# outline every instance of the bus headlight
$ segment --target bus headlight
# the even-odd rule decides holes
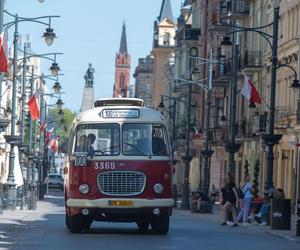
[[[164,189],[163,185],[159,183],[156,183],[153,188],[154,192],[157,194],[162,194],[162,193]]]
[[[88,185],[86,184],[82,184],[79,186],[79,190],[81,194],[85,194],[89,193],[90,189]]]

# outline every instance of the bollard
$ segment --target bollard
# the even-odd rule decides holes
[[[298,200],[297,204],[297,208],[296,215],[297,213],[296,226],[296,236],[300,236],[300,200]]]

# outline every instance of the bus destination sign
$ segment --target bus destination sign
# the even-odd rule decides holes
[[[105,118],[138,118],[140,117],[139,110],[135,109],[104,109],[102,112],[102,117]]]

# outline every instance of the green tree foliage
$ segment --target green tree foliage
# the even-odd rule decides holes
[[[55,129],[54,131],[55,135],[60,137],[59,144],[59,150],[65,152],[68,140],[68,137],[72,122],[76,114],[69,109],[65,108],[60,111],[57,107],[53,109],[49,109],[48,112],[47,118],[48,124],[48,130],[49,130],[54,127]]]

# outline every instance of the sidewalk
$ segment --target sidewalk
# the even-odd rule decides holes
[[[262,233],[270,234],[275,236],[278,237],[284,238],[295,242],[300,243],[300,237],[296,237],[296,217],[294,213],[291,218],[291,230],[271,230],[270,226],[261,226],[258,224],[253,223],[245,226],[241,224],[239,224],[239,228],[247,229],[252,230],[259,231]],[[190,210],[180,210],[180,208],[176,208],[176,211],[192,216],[194,216],[201,219],[201,220],[208,221],[213,223],[220,224],[223,220],[223,216],[221,212],[220,208],[218,205],[214,205],[213,212],[212,214],[197,213],[193,213],[192,214]]]

